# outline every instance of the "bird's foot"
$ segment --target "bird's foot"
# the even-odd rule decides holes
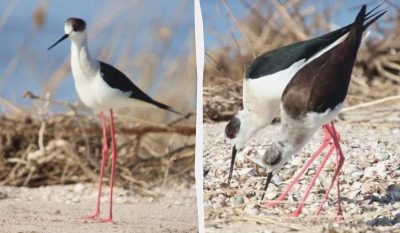
[[[345,219],[342,213],[338,213],[336,217],[336,221],[339,222],[344,222],[345,220]]]
[[[100,215],[100,211],[96,211],[95,213],[87,216],[85,216],[81,219],[88,220],[98,220]]]
[[[272,208],[279,204],[282,200],[278,199],[275,200],[266,201],[265,200],[262,204],[263,207],[268,208]]]
[[[301,203],[298,207],[291,215],[291,217],[298,217],[301,213],[304,206],[304,203]]]
[[[103,219],[101,218],[97,219],[97,222],[104,223],[113,223],[112,217],[107,217],[109,218],[105,218]]]

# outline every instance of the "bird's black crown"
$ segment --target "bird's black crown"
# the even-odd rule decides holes
[[[77,32],[81,32],[85,30],[86,29],[86,25],[85,21],[79,18],[69,18],[68,20],[67,18],[67,23],[71,25],[73,29],[73,31]]]

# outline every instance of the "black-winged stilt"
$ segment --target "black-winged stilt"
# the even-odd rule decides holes
[[[295,74],[286,87],[281,98],[281,131],[279,136],[272,145],[268,148],[261,159],[269,171],[266,189],[272,177],[272,172],[277,171],[287,162],[290,157],[302,149],[319,127],[323,126],[324,136],[322,144],[279,198],[266,206],[272,206],[283,200],[291,188],[319,154],[333,141],[331,146],[313,177],[297,209],[293,212],[292,217],[300,214],[306,200],[317,178],[334,150],[337,154],[337,165],[333,177],[317,212],[319,214],[336,180],[337,181],[338,193],[338,219],[343,218],[338,177],[344,162],[344,156],[339,143],[339,136],[332,121],[340,111],[346,97],[353,67],[362,38],[364,30],[387,11],[380,11],[369,17],[370,12],[366,14],[366,6],[363,5],[354,22],[348,27],[348,32],[342,36],[331,46],[325,47],[320,55],[306,64]]]
[[[98,197],[95,212],[86,218],[93,219],[98,219],[105,222],[112,222],[112,213],[113,191],[117,153],[116,148],[113,109],[117,109],[125,107],[132,107],[134,100],[153,105],[159,108],[180,114],[170,107],[153,99],[131,82],[129,78],[116,68],[101,61],[93,59],[90,55],[87,44],[87,39],[86,24],[84,20],[77,18],[69,18],[65,23],[64,28],[65,34],[56,42],[47,49],[49,50],[62,41],[68,38],[71,40],[71,65],[75,86],[79,97],[84,104],[96,111],[99,111],[103,130],[103,143],[102,156],[99,179]],[[110,111],[109,119],[110,123],[111,145],[112,152],[111,156],[110,193],[110,198],[109,217],[105,219],[100,219],[100,201],[103,175],[108,156],[107,133],[106,120],[103,111]]]
[[[313,61],[318,59],[329,50],[342,43],[354,25],[353,23],[346,26],[316,38],[288,45],[265,53],[257,57],[250,65],[247,69],[243,83],[243,110],[239,111],[227,124],[225,130],[225,134],[227,138],[232,139],[232,151],[230,168],[228,178],[228,185],[232,177],[235,160],[237,152],[244,148],[247,142],[260,130],[267,126],[279,112],[281,97],[287,85],[296,74],[308,64]],[[380,5],[379,5],[365,15],[362,19],[364,25],[362,29],[364,30],[386,12],[382,11],[374,12]]]

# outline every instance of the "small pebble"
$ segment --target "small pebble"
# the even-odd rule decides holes
[[[302,166],[304,162],[303,161],[301,157],[299,156],[297,156],[293,158],[291,162],[290,162],[292,166],[296,166],[297,167]]]
[[[374,167],[367,167],[366,169],[365,167],[364,173],[364,177],[369,178],[375,177],[376,173],[376,168]]]
[[[397,224],[400,223],[400,212],[399,212],[397,213],[396,213],[393,219],[393,222],[396,222],[393,224]]]
[[[353,172],[351,175],[353,179],[357,179],[361,178],[364,174],[364,171],[355,171],[357,172]]]
[[[78,196],[76,196],[72,198],[72,202],[77,203],[81,202],[80,201],[80,197]]]
[[[235,196],[234,199],[234,205],[236,206],[241,205],[245,203],[243,196],[239,195],[237,196]]]
[[[230,197],[234,196],[237,192],[237,190],[230,189],[232,190],[228,190],[226,193],[227,196]]]
[[[213,199],[212,202],[212,207],[215,208],[223,208],[221,207],[225,206],[226,203],[225,198],[217,197]]]
[[[243,169],[242,169],[237,173],[241,176],[248,175],[255,176],[256,174],[255,169],[253,168],[245,168]]]
[[[376,173],[380,176],[382,177],[380,178],[386,178],[387,174],[386,170],[386,166],[385,166],[384,162],[379,162],[375,167]]]
[[[386,160],[390,158],[388,157],[390,157],[388,153],[384,153],[385,152],[381,153],[378,153],[374,156],[376,157],[378,161],[384,161]]]
[[[271,182],[275,184],[275,185],[279,185],[283,182],[282,178],[278,175],[274,175],[271,180]]]
[[[375,225],[378,226],[392,226],[391,220],[388,217],[384,216],[385,217],[380,217],[376,219],[375,220]]]
[[[260,214],[260,210],[258,208],[254,207],[252,208],[250,208],[245,211],[245,214],[250,215],[258,215]]]
[[[77,193],[82,193],[84,189],[84,185],[81,183],[77,183],[74,188],[74,192]]]
[[[349,164],[343,167],[345,168],[343,169],[345,174],[351,174],[357,171],[358,171],[358,169],[356,165],[354,164]]]
[[[278,194],[279,193],[268,191],[267,189],[267,193],[265,195],[265,199],[268,200],[272,200],[276,198]]]

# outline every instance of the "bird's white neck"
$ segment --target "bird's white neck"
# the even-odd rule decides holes
[[[282,120],[280,133],[278,137],[265,154],[264,156],[270,156],[275,152],[280,152],[281,158],[279,162],[273,165],[266,166],[268,169],[276,171],[280,169],[291,157],[300,151],[309,140],[318,128],[318,127],[309,126],[305,126],[301,123],[288,117],[284,110],[281,113]]]
[[[244,148],[246,144],[259,130],[263,128],[271,122],[273,117],[267,115],[267,114],[263,115],[259,115],[246,109],[239,111],[238,115],[237,116],[240,121],[240,129],[236,137],[233,141],[233,142],[236,146],[238,150]]]
[[[88,78],[93,77],[95,76],[99,66],[98,61],[92,59],[90,55],[89,51],[87,47],[87,41],[86,36],[80,40],[72,40],[71,47],[71,66],[73,75],[75,79]]]

